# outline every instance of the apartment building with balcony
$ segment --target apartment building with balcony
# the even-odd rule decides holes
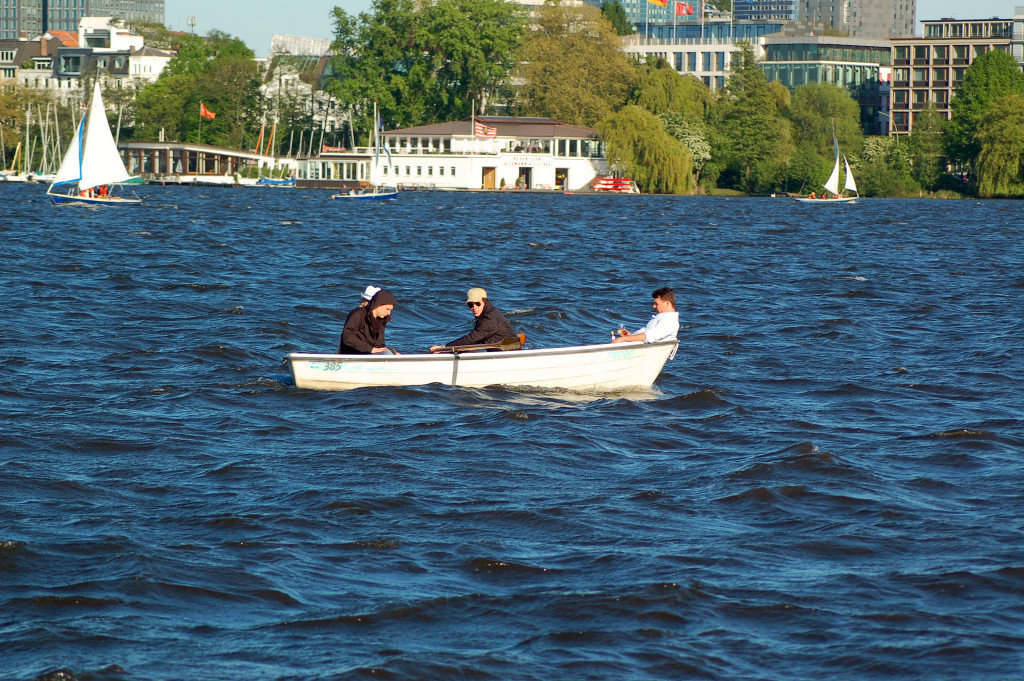
[[[929,104],[933,104],[945,118],[949,119],[953,95],[963,79],[968,67],[978,57],[992,50],[1003,50],[1011,54],[1020,64],[1024,59],[1021,48],[1024,43],[1024,7],[1016,7],[1014,19],[943,19],[923,22],[923,37],[892,38],[892,77],[890,101],[891,135],[909,135],[913,130],[914,120]]]

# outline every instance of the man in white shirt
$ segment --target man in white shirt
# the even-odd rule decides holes
[[[679,328],[679,322],[678,313],[675,308],[675,295],[671,288],[663,287],[652,293],[655,314],[649,322],[642,328],[632,333],[628,333],[625,328],[619,328],[617,338],[614,331],[612,334],[612,343],[635,341],[650,343],[676,338]]]

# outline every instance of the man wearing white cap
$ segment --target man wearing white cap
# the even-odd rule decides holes
[[[372,285],[368,285],[362,294],[361,297],[360,307],[365,307],[373,297],[375,295],[382,289]]]
[[[510,324],[496,307],[488,300],[486,291],[482,288],[473,288],[468,291],[466,303],[476,319],[473,330],[464,336],[443,345],[435,345],[430,348],[431,352],[437,352],[441,348],[481,344],[496,344],[507,338],[515,337],[516,333]]]

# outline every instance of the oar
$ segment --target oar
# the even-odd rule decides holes
[[[496,349],[504,351],[521,349],[523,345],[519,337],[503,338],[500,343],[467,345],[461,346],[445,346],[437,349],[434,354],[458,353],[471,351]]]

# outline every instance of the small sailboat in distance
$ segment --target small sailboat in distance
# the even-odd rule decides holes
[[[383,130],[383,125],[378,113],[376,100],[374,100],[374,156],[371,162],[370,173],[370,180],[371,188],[365,189],[351,189],[346,193],[332,194],[330,199],[365,200],[388,200],[398,198],[398,188],[382,187],[380,183],[379,170],[379,158],[382,147],[390,160],[390,153],[381,138]]]
[[[104,109],[99,83],[96,82],[88,110],[81,120],[54,180],[46,192],[56,204],[74,203],[78,204],[105,205],[140,204],[141,200],[137,198],[126,198],[111,196],[110,192],[116,183],[123,183],[130,179],[112,136]]]
[[[799,202],[820,204],[826,203],[852,203],[856,201],[859,195],[854,177],[845,155],[840,153],[836,137],[834,132],[833,137],[835,153],[835,159],[833,171],[823,186],[825,190],[820,198],[810,197],[797,197]],[[843,191],[851,191],[854,195],[843,195],[839,190],[840,162],[841,155],[845,171],[845,181]]]

